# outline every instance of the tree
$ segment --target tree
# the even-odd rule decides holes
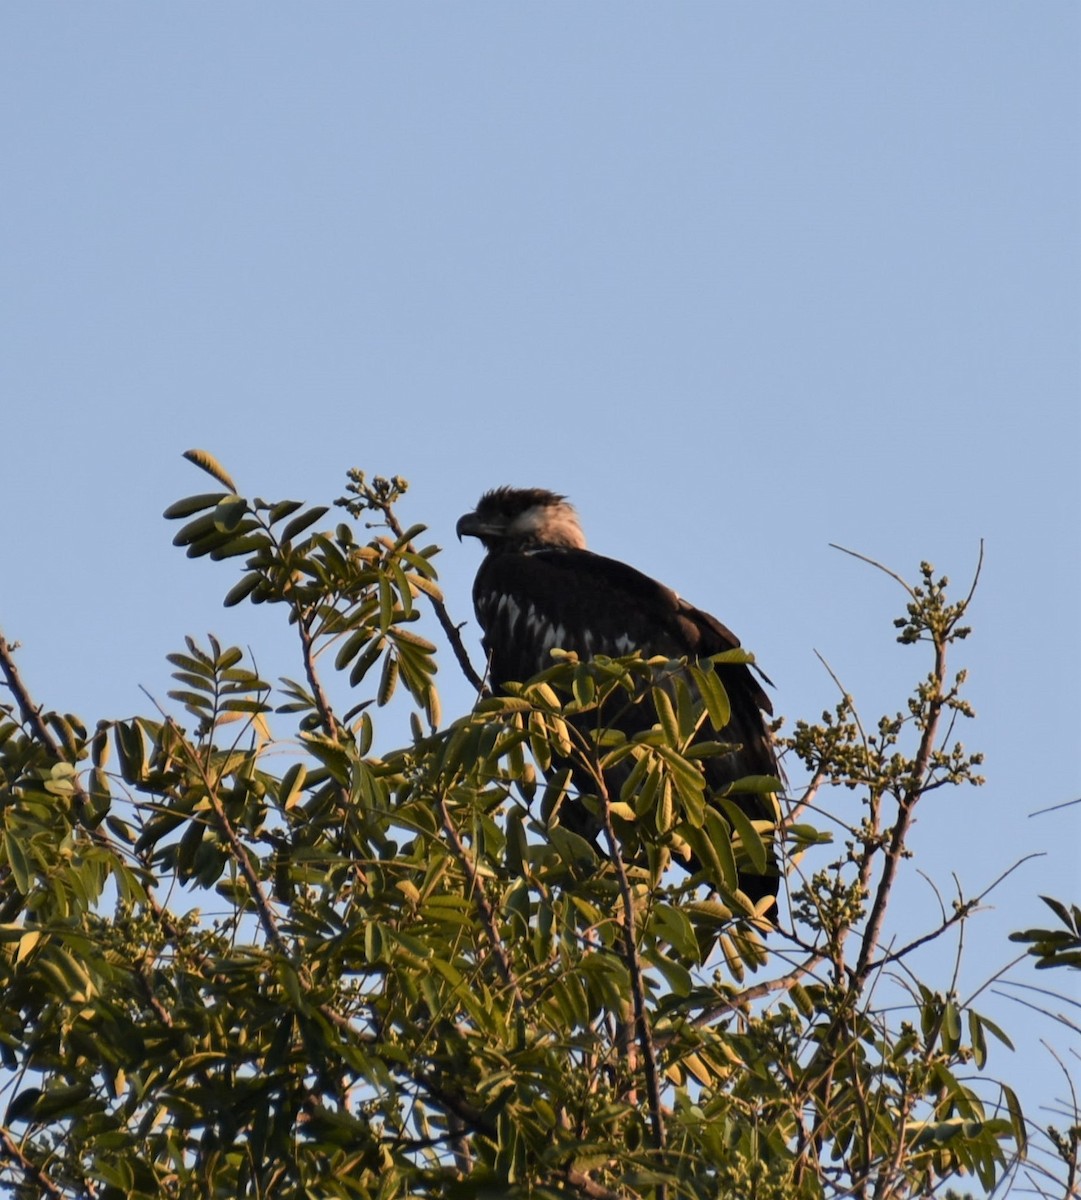
[[[244,561],[224,603],[277,604],[295,631],[299,670],[275,692],[239,649],[191,639],[174,655],[171,706],[92,728],[75,716],[39,708],[2,638],[0,664],[11,698],[0,710],[0,1053],[6,1073],[2,1173],[16,1197],[404,1197],[408,1196],[757,1197],[923,1196],[1007,1181],[1026,1151],[1026,1123],[1013,1091],[979,1072],[1006,1033],[948,989],[935,989],[906,970],[913,949],[969,920],[981,897],[958,898],[933,930],[899,948],[885,935],[914,811],[935,788],[981,782],[953,727],[972,714],[946,664],[971,596],[953,603],[927,563],[898,623],[900,642],[927,647],[933,663],[902,711],[866,730],[847,695],[817,723],[799,722],[785,744],[809,776],[782,820],[789,898],[771,923],[737,889],[737,864],[764,859],[767,830],[727,804],[728,822],[704,798],[700,758],[723,747],[691,736],[727,724],[727,701],[711,665],[558,658],[546,673],[503,696],[485,695],[435,581],[435,546],[419,547],[422,526],[402,530],[395,511],[405,483],[352,473],[336,527],[327,507],[246,499],[210,455],[188,453],[220,486],[167,509],[190,556]],[[479,697],[471,711],[444,722],[434,682],[437,647],[414,628],[429,608]],[[554,756],[591,772],[604,831],[603,855],[558,823],[570,772],[551,768]],[[819,826],[832,789],[858,789],[864,807],[837,847]],[[398,690],[410,707],[412,738],[401,748],[381,747],[375,717]],[[629,742],[606,726],[613,704],[651,704],[654,728]],[[903,981],[909,1004],[900,1016],[875,995],[887,973]],[[356,702],[340,715],[330,701],[329,654]],[[603,769],[622,758],[634,766],[620,796],[606,795]],[[681,844],[691,844],[702,866],[691,878],[666,868]],[[680,676],[670,691],[649,686],[660,669]],[[763,792],[779,785],[756,777],[737,786]],[[590,736],[567,716],[596,714]],[[365,542],[355,532],[365,518],[380,528]]]

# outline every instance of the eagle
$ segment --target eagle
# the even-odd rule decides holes
[[[484,493],[474,510],[457,520],[456,535],[477,537],[487,552],[475,579],[473,597],[492,685],[499,690],[511,682],[524,682],[554,665],[553,649],[574,652],[581,659],[632,655],[694,661],[739,648],[739,639],[717,619],[678,596],[674,591],[625,563],[589,551],[575,509],[563,495],[545,489],[502,486]],[[771,701],[747,662],[717,662],[715,670],[727,694],[731,712],[729,723],[721,732],[703,731],[698,740],[717,739],[733,745],[730,753],[701,758],[709,793],[713,798],[729,784],[747,776],[778,776],[779,769],[767,719],[772,713]],[[739,888],[754,902],[777,895],[778,873],[772,842],[767,836],[768,857],[764,874],[740,867]],[[650,728],[655,718],[649,704],[625,705],[610,723],[629,737]],[[601,826],[578,802],[567,800],[560,812],[560,822],[594,842]],[[731,797],[752,820],[776,821],[775,799],[770,795],[746,793]],[[579,791],[590,792],[589,779],[572,773]],[[687,868],[698,869],[693,856]]]

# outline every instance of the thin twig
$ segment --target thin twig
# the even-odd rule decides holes
[[[783,824],[786,828],[796,822],[812,805],[816,796],[827,776],[825,769],[820,765],[815,771],[801,797],[784,816]]]
[[[970,917],[979,904],[1004,880],[1027,861],[1043,856],[1043,852],[1034,852],[1019,860],[1001,874],[981,892],[972,899],[959,905],[951,915],[943,917],[941,924],[932,931],[907,944],[898,950],[887,953],[868,965],[868,973],[876,971],[888,964],[908,956],[912,951],[938,938],[953,925]],[[1024,954],[1014,961],[1020,961]],[[971,999],[965,1006],[969,1006]]]
[[[443,601],[428,593],[424,592],[440,624],[463,673],[470,684],[481,694],[484,690],[484,681],[474,668],[460,636],[460,631],[451,618]],[[372,498],[371,502],[378,507],[388,527],[397,539],[401,539],[404,532],[391,506]],[[412,542],[407,545],[412,550]]]
[[[888,904],[917,804],[927,777],[937,737],[938,726],[945,701],[943,690],[946,676],[946,632],[935,632],[935,665],[933,674],[937,693],[928,700],[928,715],[908,784],[898,801],[898,814],[884,859],[882,871],[862,941],[854,977],[858,984],[866,978],[871,968],[871,961],[879,942]]]
[[[64,1193],[45,1173],[43,1169],[34,1163],[27,1157],[6,1127],[0,1127],[0,1143],[5,1157],[14,1162],[23,1173],[29,1183],[39,1188],[43,1196],[62,1200]]]
[[[745,1005],[781,990],[786,991],[803,979],[828,958],[824,953],[816,953],[785,975],[747,988],[717,1004],[704,1009],[689,1023],[696,1027],[704,1027],[712,1024],[719,1017],[727,1013],[741,1010]]]
[[[501,976],[510,989],[516,1005],[520,1009],[524,1008],[524,997],[499,932],[494,912],[485,892],[482,881],[452,819],[444,797],[439,795],[436,806],[444,832],[465,875],[482,921]]]
[[[277,926],[277,920],[263,891],[261,882],[246,848],[239,838],[230,821],[217,791],[217,783],[211,780],[209,773],[197,755],[189,753],[189,758],[199,774],[219,827],[244,878],[258,914],[261,926],[273,948],[291,962],[293,957]],[[181,733],[172,718],[164,715],[168,725]],[[181,745],[187,748],[189,743],[181,736]]]
[[[869,557],[835,543],[827,543],[830,547],[878,569],[900,584],[910,596],[914,596],[914,591],[912,587],[904,578],[883,564]],[[982,560],[982,540],[981,542],[981,562]]]
[[[655,1147],[660,1153],[666,1148],[666,1131],[663,1117],[662,1102],[653,1037],[646,1003],[643,974],[638,953],[634,914],[634,898],[612,821],[610,797],[600,770],[595,773],[598,788],[604,832],[610,858],[615,868],[624,910],[620,925],[624,944],[625,961],[630,977],[637,1038],[642,1056],[649,1106],[650,1119]],[[660,1184],[657,1195],[664,1200],[665,1187]]]
[[[1029,814],[1029,817],[1039,816],[1058,811],[1081,804],[1081,796],[1077,798],[1044,808],[1035,811]]]
[[[299,603],[290,597],[301,641],[305,674],[314,699],[321,723],[328,736],[335,741],[340,740],[340,727],[315,669],[313,641],[306,614]]]
[[[974,572],[970,589],[961,607],[963,613],[969,606],[973,598],[981,575],[984,558],[984,540],[982,537],[979,542],[979,549],[977,565]]]

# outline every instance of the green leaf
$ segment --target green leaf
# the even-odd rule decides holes
[[[987,1046],[979,1014],[969,1009],[967,1015],[968,1019],[970,1043],[972,1048],[973,1060],[978,1069],[982,1070],[986,1064],[987,1056]]]
[[[793,983],[788,990],[788,995],[802,1015],[808,1019],[813,1018],[815,1009],[810,995],[805,987],[799,983]]]
[[[1071,917],[1070,910],[1061,902],[1054,898],[1042,894],[1040,898],[1059,918],[1066,927],[1074,933],[1078,932]]]
[[[381,636],[376,636],[358,657],[350,672],[349,679],[350,685],[354,687],[358,685],[386,648],[385,639]]]
[[[645,952],[643,956],[646,962],[660,972],[668,986],[676,996],[685,997],[690,995],[693,987],[693,980],[691,974],[682,963],[677,962],[657,949],[653,948]]]
[[[144,765],[144,744],[142,734],[136,721],[129,722],[116,722],[114,726],[114,739],[121,768],[122,776],[127,783],[137,783],[142,777]]]
[[[379,628],[382,633],[387,633],[394,621],[395,605],[393,588],[385,575],[380,574],[376,579],[379,605]]]
[[[740,840],[741,847],[748,857],[756,873],[763,874],[767,869],[767,854],[765,844],[748,816],[739,805],[727,798],[721,798],[719,802]]]
[[[281,779],[278,791],[278,802],[281,808],[286,811],[295,805],[302,794],[304,785],[307,775],[307,769],[303,763],[297,762],[292,765]]]
[[[5,1124],[11,1124],[29,1119],[43,1091],[36,1087],[28,1087],[14,1097],[8,1107],[5,1117]]]
[[[215,526],[222,532],[234,532],[238,527],[248,512],[247,501],[240,496],[223,498],[214,511]]]
[[[179,670],[172,673],[172,677],[178,682],[212,696],[215,689],[215,682],[212,676],[203,675]]]
[[[191,496],[176,502],[167,508],[162,515],[166,519],[181,519],[210,508],[216,508],[219,503],[226,498],[227,493],[211,493]]]
[[[388,654],[384,660],[380,681],[377,693],[377,705],[382,706],[388,703],[395,690],[399,674],[399,662],[396,655]]]
[[[747,775],[730,784],[726,791],[726,795],[745,794],[770,794],[779,792],[783,790],[781,782],[776,776],[768,775]]]
[[[181,528],[171,541],[174,546],[188,546],[209,535],[218,533],[213,512],[198,517]]]
[[[266,536],[261,532],[255,533],[244,530],[243,536],[235,537],[222,545],[210,550],[209,555],[212,561],[219,562],[233,557],[250,556],[266,547],[267,543]]]
[[[435,654],[436,646],[425,638],[413,632],[398,625],[391,630],[391,637],[397,642],[407,644],[426,654]]]
[[[1002,1044],[1006,1046],[1009,1050],[1014,1051],[1015,1047],[1012,1041],[1002,1028],[985,1016],[981,1014],[979,1018],[982,1029],[989,1031]]]
[[[652,698],[656,713],[667,743],[673,749],[678,751],[681,744],[679,729],[674,708],[670,697],[662,688],[656,687],[652,689]]]
[[[370,640],[372,636],[372,631],[367,625],[363,625],[349,634],[339,649],[334,662],[335,669],[342,670]]]
[[[253,572],[244,576],[229,590],[224,599],[223,606],[228,608],[238,605],[251,594],[262,581],[261,576]]]
[[[29,861],[18,838],[9,831],[5,830],[2,835],[2,840],[5,856],[18,889],[24,896],[29,892],[31,880],[31,869]]]
[[[697,684],[714,730],[720,733],[731,721],[731,706],[726,692],[715,670],[710,667],[701,666],[693,669],[692,674]]]
[[[685,821],[678,827],[680,835],[688,843],[709,883],[716,889],[729,891],[734,890],[735,882],[734,871],[727,870],[711,837],[704,827],[695,826]],[[731,857],[731,847],[728,846],[728,857]]]
[[[696,767],[685,759],[676,751],[662,744],[657,750],[657,754],[665,763],[682,802],[688,819],[692,824],[701,825],[706,807],[704,795],[705,785],[704,777]]]
[[[237,698],[224,700],[220,706],[222,712],[231,713],[242,713],[257,714],[271,711],[271,706],[259,700],[243,698]]]
[[[701,920],[708,925],[718,927],[725,925],[731,921],[733,916],[732,909],[716,900],[707,899],[690,901],[685,904],[685,910]]]
[[[686,959],[697,962],[699,958],[699,946],[692,923],[685,913],[679,908],[665,903],[658,903],[653,910],[654,931],[671,945],[676,952]]]
[[[75,1116],[82,1104],[91,1094],[91,1085],[87,1080],[71,1085],[49,1085],[39,1097],[33,1109],[34,1120],[46,1122],[49,1118]]]
[[[718,936],[718,942],[727,965],[733,977],[737,982],[741,982],[745,975],[745,969],[743,961],[730,937],[723,933]]]
[[[721,865],[723,881],[729,891],[736,891],[738,884],[738,876],[728,827],[723,818],[714,808],[708,806],[705,813],[704,830]]]
[[[956,1051],[960,1043],[961,1031],[960,1013],[956,1002],[951,999],[946,1002],[943,1010],[942,1039],[943,1045],[947,1052],[952,1054]]]
[[[281,542],[292,542],[296,537],[318,521],[329,511],[328,506],[317,506],[291,519],[279,535]]]
[[[525,814],[521,809],[513,807],[507,817],[506,858],[507,868],[515,875],[523,875],[528,861],[528,846],[524,826]]]
[[[1019,1101],[1013,1089],[1002,1083],[1002,1091],[1010,1116],[1014,1139],[1018,1147],[1020,1155],[1024,1157],[1027,1151],[1027,1130],[1025,1118]]]
[[[272,525],[291,515],[299,509],[303,507],[303,502],[290,500],[278,501],[270,507],[267,517],[267,524]]]
[[[166,655],[167,661],[187,672],[204,676],[208,681],[213,678],[212,665],[200,658],[196,658],[179,653],[170,653]]]

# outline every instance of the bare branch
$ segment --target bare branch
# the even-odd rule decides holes
[[[883,564],[863,554],[834,543],[827,543],[830,547],[878,569],[901,585],[910,596],[914,596],[914,590],[901,576]],[[982,560],[982,539],[981,541],[981,562]]]
[[[796,822],[802,814],[812,807],[817,794],[828,773],[820,766],[816,770],[798,802],[794,804],[784,818],[783,825],[788,826]]]
[[[935,633],[935,664],[934,668],[935,694],[928,701],[928,715],[908,784],[899,800],[897,817],[884,859],[882,872],[862,940],[854,976],[858,983],[869,974],[871,961],[879,942],[889,899],[897,874],[917,803],[923,791],[937,737],[938,726],[945,701],[944,690],[946,675],[946,634]]]
[[[953,913],[943,917],[941,924],[932,931],[916,939],[897,950],[884,955],[868,965],[868,972],[873,972],[890,963],[905,957],[921,946],[941,936],[947,929],[970,916],[989,894],[1010,875],[1027,861],[1044,856],[1044,852],[1034,852],[1021,859],[999,875],[996,879],[971,900],[959,904]],[[977,992],[966,1003],[966,1008],[975,998]],[[1020,961],[1027,956],[1021,955],[1015,961]]]
[[[739,1011],[748,1004],[779,991],[786,991],[800,982],[818,966],[827,960],[827,955],[819,953],[812,956],[785,975],[744,989],[730,997],[706,1008],[694,1018],[691,1024],[696,1027],[705,1027],[711,1025],[720,1017],[727,1013]],[[661,1040],[660,1045],[667,1044]]]
[[[616,1192],[596,1182],[582,1172],[568,1165],[564,1173],[567,1183],[582,1195],[591,1200],[627,1200],[627,1194]]]
[[[974,596],[980,577],[984,560],[984,539],[980,537],[979,546],[978,561],[973,576],[969,591],[961,607],[961,611],[966,611]]]
[[[293,599],[293,589],[290,587],[290,602],[293,607],[302,647],[302,654],[306,677],[323,727],[328,737],[336,741],[340,740],[341,729],[315,669],[315,656],[308,615],[297,600]],[[340,789],[342,793],[344,798],[344,789]]]
[[[1081,797],[1078,797],[1062,803],[1037,810],[1028,815],[1032,817],[1043,815],[1081,804]]]

